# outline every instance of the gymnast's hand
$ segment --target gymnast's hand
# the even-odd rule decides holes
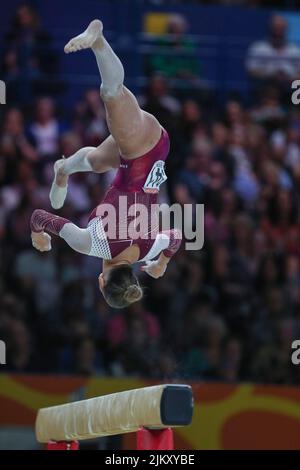
[[[42,252],[51,250],[51,239],[50,235],[42,231],[43,232],[31,232],[31,236],[32,242],[33,247]]]
[[[145,272],[152,277],[156,279],[157,279],[163,276],[165,272],[167,267],[168,259],[162,255],[156,260],[152,261],[146,261],[145,265],[141,266],[141,270]]]

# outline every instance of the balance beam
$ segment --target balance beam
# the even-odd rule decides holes
[[[193,400],[191,387],[187,385],[168,384],[136,389],[61,405],[40,409],[36,421],[36,438],[39,443],[48,443],[48,448],[61,448],[58,443],[65,443],[64,449],[74,449],[74,441],[133,432],[138,432],[138,448],[145,448],[145,445],[151,448],[161,445],[158,441],[163,442],[168,432],[172,441],[172,432],[169,428],[165,433],[161,431],[174,426],[184,426],[190,424],[193,411]],[[53,442],[53,446],[49,446],[49,442]],[[170,446],[170,442],[162,445]]]

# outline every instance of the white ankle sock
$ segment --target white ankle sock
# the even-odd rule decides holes
[[[92,167],[88,159],[88,153],[96,148],[94,147],[84,147],[76,152],[75,154],[70,157],[66,158],[64,161],[64,171],[68,174],[66,175],[70,175],[74,173],[81,172],[93,171]]]

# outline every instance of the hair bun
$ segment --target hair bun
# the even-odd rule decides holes
[[[142,288],[138,285],[137,284],[133,284],[128,287],[125,292],[124,295],[125,300],[130,303],[136,302],[142,298],[143,294]]]

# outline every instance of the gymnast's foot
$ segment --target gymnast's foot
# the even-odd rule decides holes
[[[97,19],[92,21],[84,32],[71,39],[65,46],[64,49],[65,53],[75,52],[79,50],[90,48],[94,45],[97,40],[101,39],[102,35],[103,25],[100,20]]]
[[[65,159],[64,157],[61,159],[56,161],[54,165],[54,178],[50,192],[49,196],[51,205],[54,209],[60,209],[63,205],[67,194],[68,182],[68,174],[64,171]]]

